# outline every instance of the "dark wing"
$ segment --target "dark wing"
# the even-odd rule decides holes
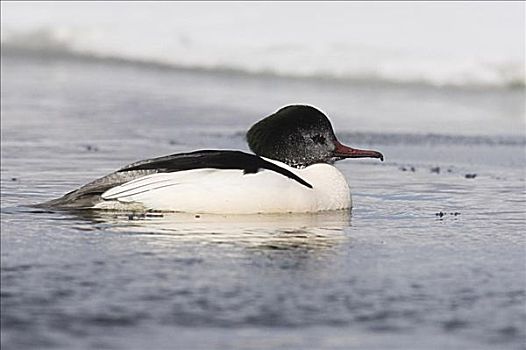
[[[61,197],[35,206],[40,207],[71,208],[89,208],[101,201],[101,195],[109,189],[141,177],[155,173],[180,171],[205,168],[226,169],[236,169],[243,170],[245,174],[256,173],[262,169],[273,171],[294,180],[309,188],[313,188],[310,184],[290,171],[265,160],[258,156],[239,151],[217,150],[203,150],[194,152],[175,154],[136,162],[122,168],[115,172],[93,181]]]
[[[144,171],[171,172],[205,168],[226,169],[236,169],[243,170],[245,174],[256,173],[262,169],[270,170],[292,179],[309,188],[313,188],[310,184],[298,176],[286,169],[267,161],[260,157],[255,155],[239,151],[221,150],[202,150],[198,151],[170,155],[137,162],[126,166],[117,171],[117,173],[132,171]]]

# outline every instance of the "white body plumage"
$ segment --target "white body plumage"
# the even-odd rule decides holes
[[[350,189],[344,176],[335,166],[324,163],[317,163],[301,169],[294,168],[275,160],[265,159],[292,172],[310,184],[312,189],[292,179],[270,170],[262,169],[256,173],[244,174],[243,170],[233,169],[214,169],[210,168],[151,174],[112,188],[102,194],[103,201],[95,206],[99,209],[118,209],[128,206],[138,206],[148,210],[200,213],[234,214],[275,213],[301,213],[345,209],[352,207]]]

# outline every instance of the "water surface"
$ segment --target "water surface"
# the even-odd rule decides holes
[[[417,86],[349,85],[337,82],[236,75],[61,58],[9,55],[2,57],[1,288],[2,349],[75,348],[306,349],[523,349],[526,335],[525,172],[522,90],[447,90]],[[301,215],[242,216],[81,212],[50,212],[32,209],[27,205],[51,199],[133,161],[156,156],[202,148],[246,149],[243,132],[254,122],[287,103],[300,101],[315,104],[328,112],[342,142],[383,151],[387,161],[351,160],[338,163],[352,186],[354,211]]]

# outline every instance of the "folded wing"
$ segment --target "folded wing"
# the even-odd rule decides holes
[[[76,190],[70,192],[60,198],[43,203],[37,206],[44,207],[67,208],[85,208],[96,207],[100,201],[117,200],[125,202],[136,200],[139,195],[146,193],[158,195],[160,190],[183,184],[188,188],[188,184],[192,184],[194,190],[199,183],[195,181],[209,181],[202,176],[214,174],[214,186],[221,186],[221,179],[232,179],[232,172],[222,174],[217,170],[238,170],[233,174],[255,174],[262,170],[268,170],[291,179],[308,188],[313,188],[309,183],[290,171],[255,155],[239,151],[219,150],[203,150],[187,153],[181,153],[140,161],[126,166],[115,172],[87,184]],[[197,179],[196,170],[201,170]],[[192,176],[191,180],[188,176]]]

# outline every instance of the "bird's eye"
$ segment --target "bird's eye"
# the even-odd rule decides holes
[[[325,144],[326,140],[324,136],[317,134],[319,135],[316,135],[312,136],[312,140],[316,143],[321,144]]]

